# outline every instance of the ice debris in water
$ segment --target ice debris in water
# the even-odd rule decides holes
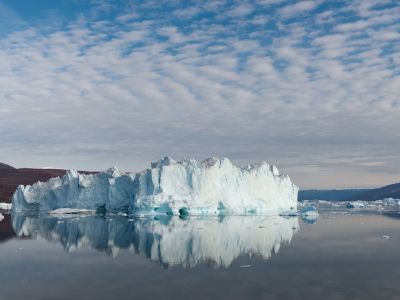
[[[300,215],[297,211],[293,210],[287,210],[289,211],[284,211],[279,214],[280,216],[285,217],[295,217]]]
[[[306,206],[308,207],[304,207],[301,211],[301,216],[311,216],[316,217],[314,216],[318,217],[319,215],[316,207],[314,206]]]
[[[4,219],[4,215],[0,213],[0,222]]]
[[[325,211],[329,211],[331,214],[338,211],[343,211],[349,209],[356,211],[354,212],[365,211],[377,211],[400,210],[400,200],[392,198],[384,198],[384,199],[369,201],[364,200],[350,201],[335,201],[313,200],[304,200],[299,202],[298,206],[300,211],[303,208],[309,206],[315,206],[318,210]]]
[[[305,223],[311,224],[315,224],[318,219],[319,215],[316,207],[314,206],[305,206],[301,211],[300,215],[302,219]]]
[[[94,211],[91,210],[85,209],[64,208],[60,208],[58,209],[57,209],[50,211],[50,214],[55,215],[73,215],[90,214]]]
[[[123,173],[116,168],[112,168],[100,173],[88,175],[79,173],[75,171],[68,171],[63,178],[54,178],[45,183],[39,182],[31,186],[19,186],[13,197],[13,211],[18,212],[34,210],[49,211],[65,208],[94,210],[100,212],[106,212],[125,211],[140,215],[191,215],[262,214],[277,213],[287,210],[296,210],[298,188],[291,181],[287,175],[281,175],[276,167],[265,162],[239,167],[234,166],[229,159],[208,158],[200,163],[193,159],[186,159],[176,162],[168,156],[156,162],[151,164],[151,168],[139,173]]]
[[[10,203],[0,203],[0,210],[11,210],[12,206],[12,204]]]
[[[387,235],[383,235],[382,238],[385,239],[389,239],[391,237]]]
[[[346,206],[348,208],[364,208],[366,205],[367,204],[361,201],[351,201],[353,202],[348,202]]]

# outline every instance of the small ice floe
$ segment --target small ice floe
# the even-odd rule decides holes
[[[319,216],[318,212],[315,206],[308,206],[304,208],[303,208],[300,214],[301,217],[303,221],[309,224],[315,224]]]
[[[346,205],[346,207],[350,209],[355,208],[363,208],[367,205],[364,202],[360,201],[351,201],[353,202],[348,202]]]
[[[92,214],[93,212],[92,210],[84,209],[65,208],[64,208],[58,208],[60,209],[53,210],[49,212],[49,214],[54,215],[67,215],[84,214]]]
[[[287,210],[289,211],[284,211],[279,214],[280,216],[285,217],[295,217],[300,215],[297,211],[293,210]]]
[[[0,223],[4,218],[4,214],[3,216],[0,212]]]
[[[388,198],[384,198],[383,200],[379,200],[377,201],[381,201],[383,206],[386,206],[395,207],[400,205],[400,199]]]
[[[11,210],[12,206],[12,203],[6,203],[2,202],[4,203],[0,203],[0,210]]]
[[[315,206],[308,206],[304,208],[303,208],[300,214],[303,216],[316,216],[318,217],[319,215],[317,210]]]
[[[388,235],[383,235],[382,238],[385,239],[389,239],[391,237]]]
[[[247,268],[251,267],[251,265],[240,265],[240,268]]]
[[[326,200],[317,200],[317,203],[321,205],[331,205],[331,202]]]
[[[306,205],[305,201],[307,200],[302,200],[304,201],[298,201],[298,207],[302,207]]]

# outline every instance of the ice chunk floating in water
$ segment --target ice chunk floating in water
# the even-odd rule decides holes
[[[315,206],[305,206],[301,211],[300,215],[304,222],[308,223],[309,224],[314,224],[316,223],[319,216],[318,212]]]
[[[125,217],[116,216],[104,218],[100,216],[67,217],[59,218],[52,216],[33,217],[20,214],[13,214],[12,222],[14,230],[18,236],[42,237],[49,241],[61,244],[67,252],[72,251],[78,248],[90,248],[116,256],[120,249],[129,249],[151,260],[166,266],[180,265],[186,267],[193,267],[200,264],[210,264],[217,267],[228,267],[237,257],[246,255],[260,257],[266,260],[273,254],[278,253],[281,244],[290,242],[293,236],[299,229],[298,218],[284,218],[277,216],[228,216],[222,219],[218,218],[192,217],[187,220],[183,220],[177,217],[163,216],[156,221],[156,217],[140,218],[132,220]]]
[[[91,175],[80,174],[75,171],[70,171],[62,178],[56,178],[44,183],[39,182],[31,186],[19,186],[13,197],[13,211],[17,212],[33,210],[48,211],[64,208],[99,210],[103,211],[128,211],[135,214],[154,215],[164,214],[169,215],[217,215],[236,214],[240,215],[257,214],[268,214],[297,209],[297,198],[298,188],[291,181],[287,175],[281,175],[276,167],[263,162],[242,167],[236,167],[226,158],[222,159],[212,158],[199,162],[193,159],[187,159],[177,162],[167,157],[157,162],[151,164],[151,168],[139,173],[126,174],[114,168],[97,174]]]
[[[8,211],[6,210],[11,210],[12,206],[12,204],[10,203],[0,203],[0,210],[4,210]]]

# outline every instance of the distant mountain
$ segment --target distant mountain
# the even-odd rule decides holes
[[[30,185],[38,181],[47,181],[51,178],[65,175],[66,170],[58,169],[37,169],[27,168],[17,169],[10,166],[6,164],[0,163],[0,202],[10,202],[12,196],[18,185]],[[83,172],[86,173],[95,173],[93,172]]]
[[[298,199],[299,201],[306,200],[317,200],[338,201],[344,201],[356,195],[358,195],[369,191],[369,189],[342,189],[344,190],[337,189],[334,189],[330,190],[300,190],[298,194]]]
[[[316,200],[339,201],[353,201],[358,200],[371,201],[383,199],[388,198],[400,199],[400,183],[395,183],[397,184],[393,184],[379,188],[373,189],[347,189],[339,190],[341,189],[327,190],[303,190],[299,191],[298,198],[299,201],[306,200]]]
[[[400,199],[400,183],[396,183],[394,184],[388,185],[381,188],[374,189],[358,194],[352,196],[345,200],[353,201],[354,200],[360,200],[371,201],[378,200],[386,198],[389,198]]]
[[[13,167],[6,164],[0,163],[0,170],[15,170],[15,168],[13,168]]]

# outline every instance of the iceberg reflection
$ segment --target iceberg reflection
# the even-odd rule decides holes
[[[91,248],[114,255],[118,254],[119,249],[129,249],[165,266],[171,266],[180,265],[184,267],[193,267],[199,264],[209,264],[219,267],[228,267],[237,257],[245,255],[260,257],[266,260],[279,251],[281,243],[289,243],[294,235],[299,229],[298,218],[285,218],[278,216],[251,217],[247,216],[233,216],[222,219],[214,218],[192,218],[185,220],[175,217],[136,219],[129,219],[123,216],[104,217],[100,216],[74,216],[66,217],[44,216],[38,217],[14,214],[12,224],[17,236],[41,237],[49,241],[61,244],[67,252],[80,248]]]

